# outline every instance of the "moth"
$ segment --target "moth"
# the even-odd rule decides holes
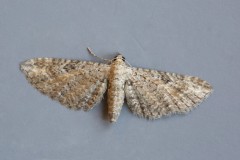
[[[212,91],[211,85],[207,82],[197,77],[184,75],[173,73],[147,69],[130,67],[125,61],[125,58],[119,53],[114,59],[110,60],[110,64],[99,63],[88,61],[62,59],[60,58],[36,58],[28,60],[20,64],[20,70],[25,74],[26,78],[30,84],[42,93],[59,102],[68,108],[73,109],[81,109],[85,111],[91,110],[95,105],[101,101],[106,91],[107,91],[108,116],[110,122],[116,122],[120,114],[125,97],[129,108],[135,115],[149,119],[157,119],[163,116],[167,116],[173,114],[177,114],[186,113],[190,111],[206,98],[207,98]],[[96,56],[90,49],[88,50],[92,55]]]

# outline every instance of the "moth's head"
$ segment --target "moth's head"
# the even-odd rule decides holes
[[[125,57],[123,55],[119,54],[118,55],[114,57],[113,61],[124,61],[125,63]]]

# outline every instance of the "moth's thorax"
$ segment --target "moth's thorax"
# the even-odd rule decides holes
[[[115,122],[120,114],[121,109],[124,102],[124,86],[125,82],[131,75],[131,70],[125,63],[121,57],[117,57],[111,64],[110,66],[110,70],[108,78],[108,102],[108,111],[109,117],[111,122]]]

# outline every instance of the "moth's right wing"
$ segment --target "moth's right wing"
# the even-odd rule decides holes
[[[86,111],[90,109],[97,103],[101,100],[107,88],[107,78],[109,69],[109,65],[105,64],[89,62],[85,61],[73,60],[60,59],[54,58],[34,58],[21,63],[20,67],[21,71],[25,74],[28,81],[33,86],[42,93],[58,101],[65,106],[69,108],[78,109],[82,109]]]
[[[125,92],[128,105],[131,111],[138,116],[143,117],[149,119],[155,119],[159,118],[163,116],[170,115],[176,113],[187,113],[195,107],[207,97],[212,92],[212,87],[205,81],[197,77],[190,76],[173,73],[145,69],[137,68],[132,68],[132,77],[126,82],[125,87]]]

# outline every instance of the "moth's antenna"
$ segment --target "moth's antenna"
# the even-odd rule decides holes
[[[91,49],[90,47],[87,47],[87,49],[90,55],[91,54],[93,56],[98,58],[102,60],[110,62],[112,60],[102,58],[97,56]]]
[[[128,61],[126,59],[125,62],[131,67],[132,67]]]

